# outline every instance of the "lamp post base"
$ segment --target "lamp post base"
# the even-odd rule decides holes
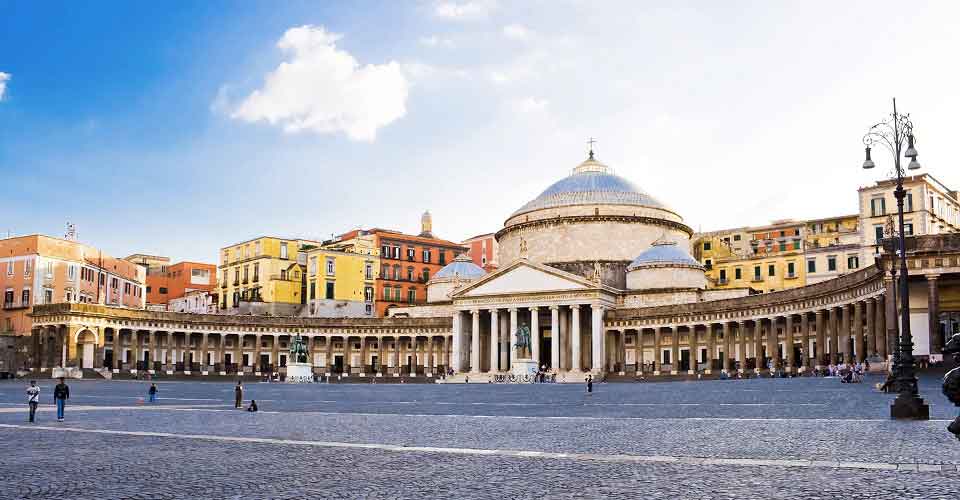
[[[924,420],[929,420],[929,407],[917,394],[899,394],[891,406],[891,419],[897,419]]]

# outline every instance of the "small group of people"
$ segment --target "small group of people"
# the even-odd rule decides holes
[[[864,373],[869,370],[869,364],[861,363],[847,363],[831,364],[827,366],[827,376],[839,378],[841,383],[857,383],[862,382]]]
[[[243,395],[244,389],[241,382],[237,381],[234,392],[235,392],[235,409],[242,409]],[[250,412],[258,412],[258,406],[255,400],[251,399],[250,404],[245,411]]]
[[[54,387],[53,396],[57,411],[57,422],[63,422],[66,402],[70,396],[69,386],[65,383],[65,379],[61,377],[58,384]],[[29,422],[33,424],[36,420],[36,413],[39,405],[40,395],[40,389],[35,380],[31,380],[29,385],[26,390],[29,412]]]

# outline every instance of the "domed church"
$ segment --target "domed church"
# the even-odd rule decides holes
[[[687,303],[745,295],[747,290],[707,290],[704,269],[688,252],[692,230],[674,210],[598,160],[591,149],[587,159],[510,215],[497,233],[502,267],[489,275],[465,258],[458,258],[436,273],[428,284],[428,306],[399,309],[397,313],[419,317],[451,314],[453,318],[452,368],[458,372],[469,366],[471,372],[528,374],[547,369],[566,372],[578,372],[602,365],[606,343],[603,331],[604,312],[611,309]]]

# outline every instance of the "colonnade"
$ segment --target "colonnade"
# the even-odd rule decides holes
[[[41,370],[57,367],[111,369],[115,372],[147,372],[219,374],[247,373],[252,374],[283,373],[289,360],[289,347],[296,334],[254,333],[220,333],[112,328],[105,328],[99,332],[68,325],[34,327],[32,360],[34,369]],[[316,374],[434,376],[444,373],[450,365],[452,338],[449,334],[432,334],[388,335],[345,334],[339,335],[302,335],[308,351],[308,358]]]
[[[801,371],[831,364],[861,362],[874,357],[886,359],[887,354],[893,352],[895,339],[888,326],[893,327],[892,307],[888,308],[885,296],[881,295],[850,303],[806,312],[774,314],[769,316],[727,321],[714,321],[619,328],[607,328],[604,341],[608,347],[604,368],[608,372],[667,374],[722,371],[767,370]]]
[[[453,313],[453,369],[458,372],[468,372],[474,374],[508,372],[519,359],[530,359],[536,362],[536,366],[544,367],[554,372],[599,371],[604,359],[603,328],[604,304],[555,304],[546,306],[506,307],[495,307],[458,310]],[[530,332],[530,348],[521,353],[517,350],[517,331],[522,326],[528,327]]]

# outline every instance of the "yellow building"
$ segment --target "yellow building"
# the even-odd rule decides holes
[[[739,228],[698,234],[693,240],[693,254],[704,265],[711,288],[750,288],[758,292],[768,292],[798,287],[805,285],[804,250],[804,223],[790,220],[775,222],[768,226]]]
[[[280,315],[296,315],[306,303],[305,291],[306,283],[304,272],[306,262],[305,251],[320,245],[315,241],[297,239],[288,239],[264,236],[221,248],[218,275],[221,294],[220,308],[227,313],[256,313]]]
[[[379,272],[379,259],[370,253],[359,253],[340,251],[317,247],[306,250],[307,315],[317,317],[372,317],[375,311],[374,302],[374,284]]]
[[[822,282],[863,268],[862,255],[862,237],[860,229],[860,217],[856,214],[851,215],[811,220],[806,221],[805,242],[805,260],[806,280],[808,284]]]

